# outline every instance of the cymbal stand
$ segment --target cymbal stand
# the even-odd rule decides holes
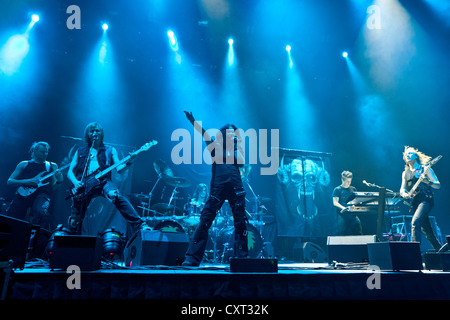
[[[253,189],[250,184],[248,179],[247,178],[246,182],[250,190],[254,197],[255,201],[256,212],[255,212],[258,217],[258,220],[261,220],[262,212],[262,210],[260,213],[260,209],[262,206],[262,202],[258,200],[260,199],[258,197],[253,190]],[[258,221],[260,222],[260,227],[259,225],[260,230],[259,230],[262,237],[262,221]]]
[[[249,182],[249,180],[247,177],[246,182],[249,188],[255,199],[256,210],[256,214],[258,218],[259,222],[259,230],[262,242],[264,244],[263,227],[262,218],[263,212],[261,211],[260,213],[260,208],[262,208],[262,203],[259,199],[258,197],[253,190]],[[264,257],[264,245],[261,248],[260,254],[259,255],[261,258]]]
[[[148,195],[149,195],[149,197],[147,205],[148,211],[152,211],[150,210],[151,208],[151,202],[153,193],[157,185],[161,179],[161,173],[160,175],[159,173],[158,178],[156,182],[151,190]],[[145,216],[144,212],[145,210],[144,208],[143,210],[143,216]]]
[[[217,227],[217,221],[216,218],[213,222],[211,230],[211,239],[213,243],[213,258],[212,263],[216,263],[218,262],[217,258],[217,239],[219,234],[219,230]],[[217,214],[216,217],[217,219]]]
[[[176,199],[175,195],[179,193],[177,189],[178,187],[177,185],[173,190],[168,204],[169,208],[172,202],[173,199],[174,201],[174,209],[173,207],[172,215],[175,215],[176,203]],[[175,200],[174,198],[175,196]]]

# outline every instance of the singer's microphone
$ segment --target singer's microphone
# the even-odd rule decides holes
[[[364,180],[362,181],[364,185],[365,184],[367,186],[371,187],[371,184],[370,184]]]

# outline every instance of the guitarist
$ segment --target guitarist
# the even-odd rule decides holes
[[[428,217],[430,212],[434,205],[433,193],[432,189],[439,189],[441,185],[432,168],[430,168],[425,172],[425,165],[430,162],[431,158],[414,148],[406,146],[403,153],[403,158],[405,162],[405,168],[402,174],[402,182],[400,190],[400,195],[404,198],[412,201],[412,208],[413,216],[411,224],[411,240],[421,242],[421,229],[435,250],[439,250],[441,246],[433,230]],[[418,186],[414,195],[410,196],[409,192],[413,186],[421,177],[422,181]]]
[[[96,122],[92,122],[85,127],[84,137],[86,144],[77,151],[72,160],[67,176],[74,186],[75,190],[83,188],[83,184],[86,178],[93,175],[100,170],[103,170],[120,161],[116,149],[111,146],[107,146],[103,143],[104,133],[103,129],[100,124]],[[73,234],[81,235],[82,222],[88,206],[91,200],[98,196],[102,196],[112,202],[133,229],[133,232],[138,230],[144,223],[127,198],[119,193],[118,189],[112,181],[111,172],[101,179],[101,183],[88,194],[80,199],[73,199],[71,215],[68,222],[69,228]],[[129,161],[121,165],[116,168],[117,172],[121,173],[128,169],[132,164],[136,155],[131,154]]]
[[[47,161],[47,157],[50,149],[48,142],[41,141],[39,142],[34,142],[30,148],[31,160],[26,161],[22,161],[18,164],[8,180],[6,184],[17,187],[37,187],[40,181],[40,175],[43,173],[47,174],[51,172],[58,171],[53,176],[49,178],[48,184],[40,187],[29,196],[24,197],[16,193],[7,211],[8,215],[18,219],[25,220],[28,209],[31,209],[32,223],[45,229],[49,229],[49,213],[48,211],[50,203],[51,187],[57,183],[62,183],[63,177],[56,163]]]

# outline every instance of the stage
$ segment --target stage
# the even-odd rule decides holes
[[[266,301],[319,300],[416,300],[447,300],[450,296],[450,273],[436,270],[408,271],[374,271],[366,264],[344,264],[330,265],[326,263],[278,263],[278,272],[230,272],[230,264],[202,264],[199,268],[167,266],[143,266],[134,268],[124,267],[119,264],[102,262],[101,268],[93,271],[80,271],[78,281],[79,289],[69,289],[73,275],[65,270],[52,270],[42,262],[33,262],[26,265],[24,269],[13,270],[6,300],[112,300],[131,301],[135,300],[222,301],[230,300],[251,302]]]

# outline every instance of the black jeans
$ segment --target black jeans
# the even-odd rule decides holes
[[[14,197],[9,206],[7,210],[7,215],[20,220],[25,220],[29,207],[31,210],[31,223],[35,225],[39,225],[42,229],[49,229],[49,214],[50,196],[42,192],[38,192],[27,197],[23,197],[17,194],[16,193]]]
[[[144,222],[126,197],[120,194],[119,190],[117,188],[111,181],[107,181],[105,185],[101,188],[99,188],[91,193],[88,197],[80,201],[73,201],[71,215],[69,218],[69,228],[73,234],[80,235],[82,228],[82,224],[88,205],[92,199],[98,196],[102,196],[110,200],[129,224],[132,228],[134,232],[138,230]],[[115,196],[111,199],[107,195],[114,191]]]
[[[338,213],[338,235],[362,235],[362,226],[359,217],[351,213],[347,212],[348,213]]]
[[[186,261],[192,264],[197,265],[201,263],[207,243],[208,237],[208,232],[218,212],[227,199],[233,212],[235,233],[234,254],[237,257],[244,257],[248,256],[247,223],[247,219],[245,211],[245,191],[240,177],[235,177],[230,179],[213,179],[211,185],[211,192],[200,217],[200,221],[194,233],[186,254]]]
[[[441,246],[432,228],[431,224],[429,220],[429,213],[433,207],[433,203],[422,201],[416,206],[414,206],[414,214],[411,223],[411,240],[414,241],[421,242],[421,230],[423,232],[435,250],[439,250]]]

